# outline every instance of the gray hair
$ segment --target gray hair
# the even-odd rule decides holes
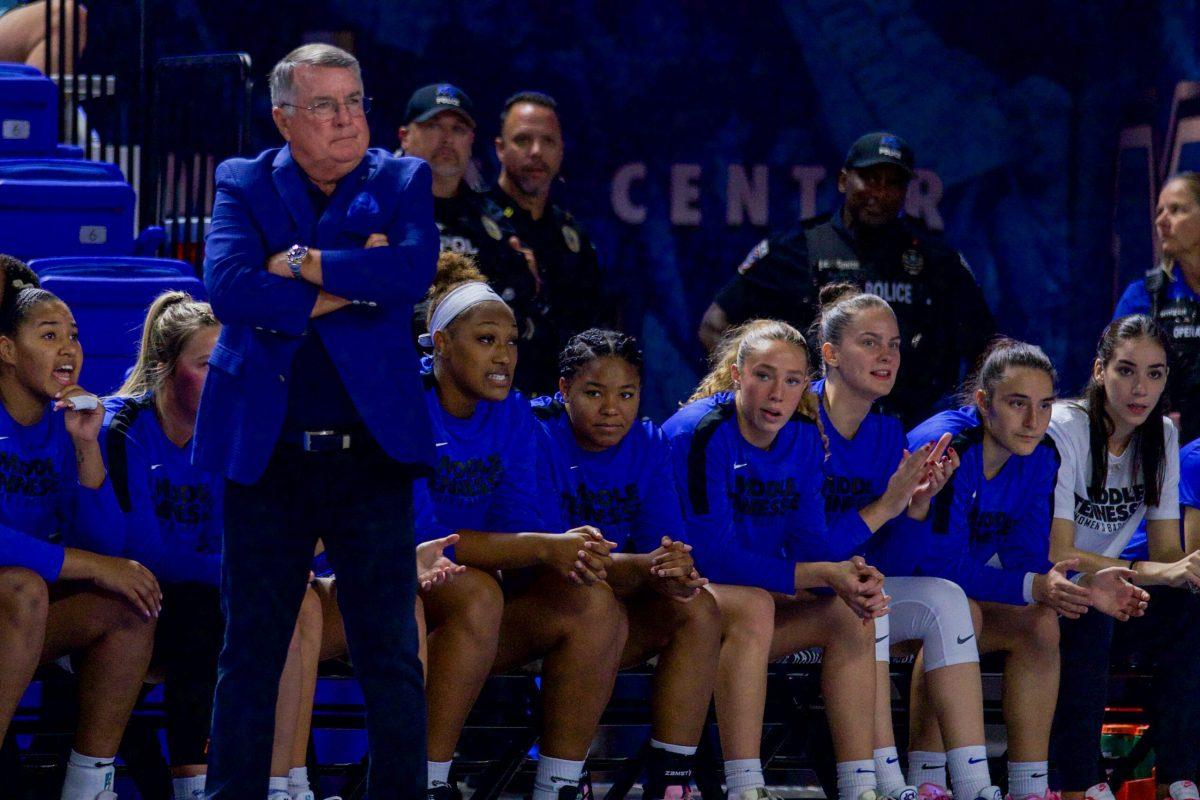
[[[351,69],[360,85],[362,84],[361,70],[358,60],[350,53],[333,45],[322,43],[302,45],[295,49],[282,58],[273,68],[269,76],[270,97],[273,106],[280,107],[294,99],[293,88],[294,71],[296,67],[302,65]]]

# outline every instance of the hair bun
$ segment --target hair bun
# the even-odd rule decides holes
[[[823,310],[841,301],[863,293],[861,288],[848,282],[836,282],[821,286],[819,293],[819,305]]]

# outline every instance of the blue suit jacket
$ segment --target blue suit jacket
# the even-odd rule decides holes
[[[245,484],[256,482],[265,469],[284,423],[292,362],[305,330],[311,327],[319,335],[363,421],[385,451],[400,463],[433,463],[433,445],[414,349],[409,336],[413,304],[421,299],[433,279],[440,239],[433,219],[431,173],[423,160],[394,157],[381,150],[369,150],[361,163],[339,183],[324,212],[318,219],[303,174],[286,148],[265,151],[255,159],[231,159],[218,166],[211,227],[206,239],[204,278],[215,313],[224,326],[210,360],[194,435],[193,462]],[[353,304],[310,321],[319,288],[306,282],[269,274],[266,259],[296,243],[321,249],[324,289]],[[388,247],[362,249],[367,237],[376,232],[387,234]]]

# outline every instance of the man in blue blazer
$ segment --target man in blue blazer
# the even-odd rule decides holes
[[[206,239],[205,280],[215,312],[225,327],[213,352],[196,424],[193,461],[226,476],[222,579],[226,627],[215,698],[207,794],[213,800],[260,798],[267,787],[277,687],[317,539],[323,539],[338,578],[337,590],[355,669],[368,706],[369,798],[419,798],[425,790],[424,700],[414,615],[415,578],[411,481],[433,459],[433,446],[409,330],[412,308],[432,281],[440,239],[433,218],[430,168],[423,162],[368,149],[367,99],[354,56],[330,45],[305,45],[275,65],[270,81],[274,121],[288,145],[250,159],[232,159],[218,167],[211,229]],[[287,785],[273,776],[269,798],[287,800]]]

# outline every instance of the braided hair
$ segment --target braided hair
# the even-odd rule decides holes
[[[642,376],[643,356],[636,339],[631,336],[617,331],[598,328],[591,328],[571,337],[560,354],[558,360],[559,376],[569,381],[586,365],[598,359],[611,356],[623,359],[637,371],[639,378]]]

